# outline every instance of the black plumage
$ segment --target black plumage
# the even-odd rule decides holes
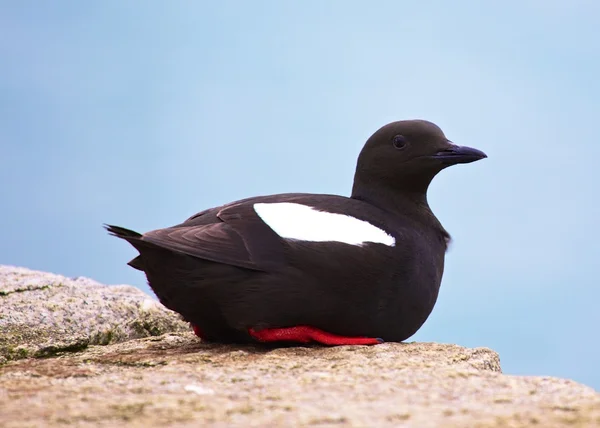
[[[283,194],[250,198],[200,212],[178,225],[141,234],[116,226],[106,226],[110,233],[128,241],[141,253],[128,264],[145,272],[150,286],[164,305],[180,314],[199,329],[207,340],[226,342],[247,342],[255,340],[248,330],[310,326],[337,335],[347,337],[365,336],[382,338],[387,341],[402,341],[414,334],[429,316],[436,302],[444,268],[444,257],[450,237],[429,208],[426,195],[428,186],[435,175],[447,166],[475,161],[487,156],[480,151],[452,144],[437,126],[427,121],[396,121],[382,127],[368,139],[358,159],[351,197],[311,194]],[[254,204],[270,204],[283,202],[304,205],[321,212],[341,214],[365,221],[394,238],[395,246],[374,242],[351,243],[283,238],[260,217]]]

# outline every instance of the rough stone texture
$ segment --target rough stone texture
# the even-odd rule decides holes
[[[371,347],[295,347],[279,349],[203,344],[190,333],[175,333],[106,346],[92,346],[82,352],[9,362],[0,368],[0,426],[8,428],[45,426],[118,427],[168,426],[172,427],[329,426],[492,427],[600,427],[600,394],[589,388],[571,381],[552,378],[506,376],[500,372],[498,355],[487,348],[468,349],[457,346],[421,343],[380,345]]]
[[[63,276],[16,267],[0,265],[0,363],[29,356],[44,356],[63,350],[78,350],[96,344],[106,344],[161,334],[172,331],[189,331],[189,325],[183,322],[177,314],[168,310],[140,290],[130,286],[106,286],[85,278],[70,279]]]
[[[136,427],[159,426],[179,427],[318,426],[502,427],[600,427],[600,395],[592,389],[565,379],[506,376],[501,373],[498,355],[487,348],[467,349],[459,346],[421,343],[385,344],[369,347],[292,347],[276,349],[257,346],[228,346],[202,343],[178,317],[135,288],[127,286],[104,286],[88,279],[76,279],[0,265],[0,428],[53,426]]]

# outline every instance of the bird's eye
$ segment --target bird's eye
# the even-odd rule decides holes
[[[407,141],[405,137],[401,135],[396,135],[393,139],[393,146],[397,149],[402,149],[406,147]]]

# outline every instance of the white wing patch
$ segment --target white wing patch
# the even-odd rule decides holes
[[[255,211],[266,224],[282,238],[319,242],[336,241],[359,246],[367,242],[378,243],[390,246],[395,246],[395,238],[390,235],[383,230],[365,221],[347,215],[320,211],[308,206],[296,203],[281,202],[283,203],[257,203],[253,205]]]

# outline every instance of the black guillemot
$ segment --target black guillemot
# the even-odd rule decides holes
[[[116,226],[105,226],[110,233],[129,242],[140,254],[128,264],[146,274],[149,285],[163,304],[191,323],[196,334],[206,341],[243,343],[248,342],[318,342],[326,345],[375,344],[384,341],[402,341],[413,335],[426,321],[436,302],[444,268],[444,259],[450,237],[429,208],[426,195],[429,184],[437,173],[451,165],[476,161],[487,157],[482,151],[452,143],[436,124],[421,120],[391,122],[378,130],[366,141],[358,159],[351,196],[293,193],[249,198],[200,212],[178,225],[141,234]]]

